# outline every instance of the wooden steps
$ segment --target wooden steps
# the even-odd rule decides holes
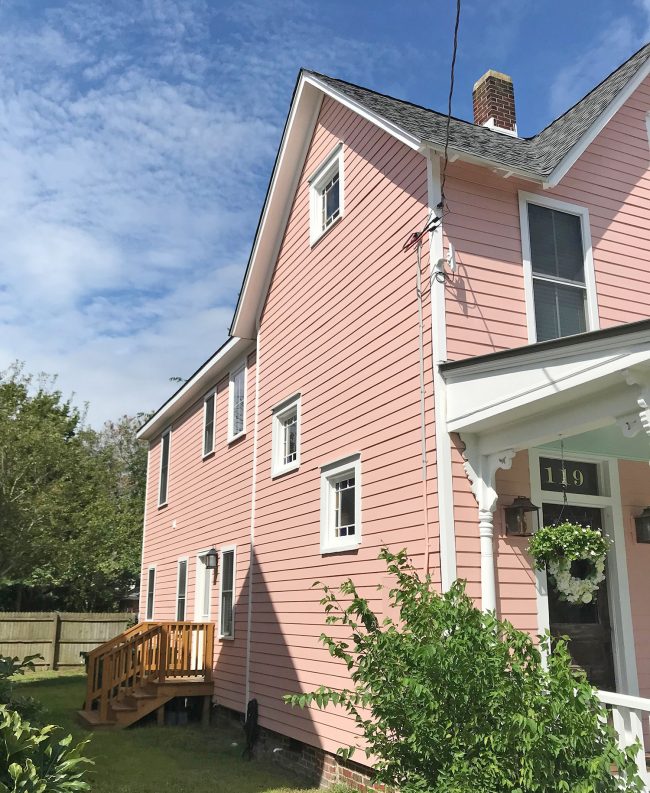
[[[208,721],[213,688],[212,671],[214,625],[210,623],[177,622],[173,623],[141,623],[92,652],[89,657],[87,692],[84,708],[78,712],[79,721],[89,729],[124,729],[156,711],[159,725],[164,722],[164,705],[177,697],[203,697],[203,723]]]

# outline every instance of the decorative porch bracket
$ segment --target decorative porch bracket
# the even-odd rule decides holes
[[[643,373],[632,370],[625,370],[624,374],[625,380],[628,385],[637,389],[636,399],[638,410],[625,416],[618,417],[616,421],[622,432],[625,437],[634,437],[642,431],[650,436],[650,377],[647,373]]]
[[[473,436],[464,436],[465,449],[463,453],[465,470],[478,505],[479,530],[481,557],[481,585],[482,607],[484,611],[496,611],[496,577],[494,553],[494,518],[498,497],[495,480],[497,469],[511,469],[512,461],[516,453],[514,449],[508,449],[488,455],[481,454],[478,449],[477,439]]]

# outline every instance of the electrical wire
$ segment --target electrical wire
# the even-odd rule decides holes
[[[448,148],[449,144],[453,94],[455,78],[455,68],[457,56],[458,44],[458,36],[460,20],[461,6],[461,0],[457,0],[456,5],[456,14],[454,30],[453,45],[450,73],[450,86],[448,98],[448,105],[444,151],[444,157],[441,181],[441,198],[439,206],[441,210],[441,215],[445,212],[446,205],[445,196],[445,190],[446,176],[448,161]]]

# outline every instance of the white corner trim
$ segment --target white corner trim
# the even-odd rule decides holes
[[[357,452],[321,466],[320,519],[320,554],[337,553],[356,549],[360,546],[362,538],[361,490],[362,486],[361,473],[361,453]],[[338,540],[332,536],[332,522],[333,518],[331,505],[332,499],[332,483],[350,473],[355,475],[355,536]]]
[[[217,631],[218,639],[229,641],[234,640],[235,636],[236,593],[237,587],[237,552],[236,545],[226,545],[219,548],[219,601]],[[232,634],[228,635],[224,635],[221,630],[223,605],[222,599],[223,593],[223,574],[224,568],[223,559],[224,553],[233,552],[233,570],[232,593]]]
[[[444,272],[444,244],[442,223],[430,233],[429,246],[430,254],[429,271],[431,303],[432,340],[436,457],[438,489],[439,548],[442,592],[446,592],[457,578],[451,439],[446,427],[446,384],[438,366],[447,359],[445,283],[435,277],[440,271]],[[427,151],[427,178],[429,211],[434,213],[441,199],[440,186],[440,158],[435,152]]]
[[[299,393],[284,400],[272,409],[272,447],[271,470],[272,478],[281,476],[300,467],[302,423],[301,404],[301,394]],[[283,444],[284,440],[283,433],[285,419],[295,412],[296,418],[296,459],[288,464],[283,462]]]
[[[589,212],[586,207],[559,200],[548,195],[518,191],[521,239],[528,338],[529,343],[535,343],[537,339],[536,329],[530,237],[527,207],[529,203],[579,216],[582,236],[587,309],[587,331],[598,330],[600,326],[594,265]]]
[[[228,434],[227,441],[229,444],[242,437],[246,434],[246,430],[248,387],[248,374],[247,355],[229,370],[228,407]],[[234,430],[234,377],[243,371],[244,375],[244,395],[243,418],[243,429],[235,434]]]
[[[248,593],[245,662],[245,692],[243,708],[246,708],[250,699],[250,671],[252,655],[252,621],[254,592],[253,587],[253,580],[255,564],[255,539],[258,457],[260,386],[262,367],[262,332],[258,325],[257,330],[257,352],[255,366],[255,384],[253,434],[252,475],[251,486],[250,527],[249,539],[248,578]],[[219,616],[220,614],[220,600],[219,602]]]
[[[555,187],[604,128],[650,73],[650,58],[636,73],[608,106],[596,119],[553,170],[545,180],[545,187]]]

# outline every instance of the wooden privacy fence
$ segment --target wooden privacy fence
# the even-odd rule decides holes
[[[39,668],[60,669],[76,667],[84,664],[81,652],[89,652],[118,635],[135,622],[136,614],[126,613],[18,612],[0,612],[0,655],[22,658],[37,653],[43,656],[44,660],[35,663]]]

